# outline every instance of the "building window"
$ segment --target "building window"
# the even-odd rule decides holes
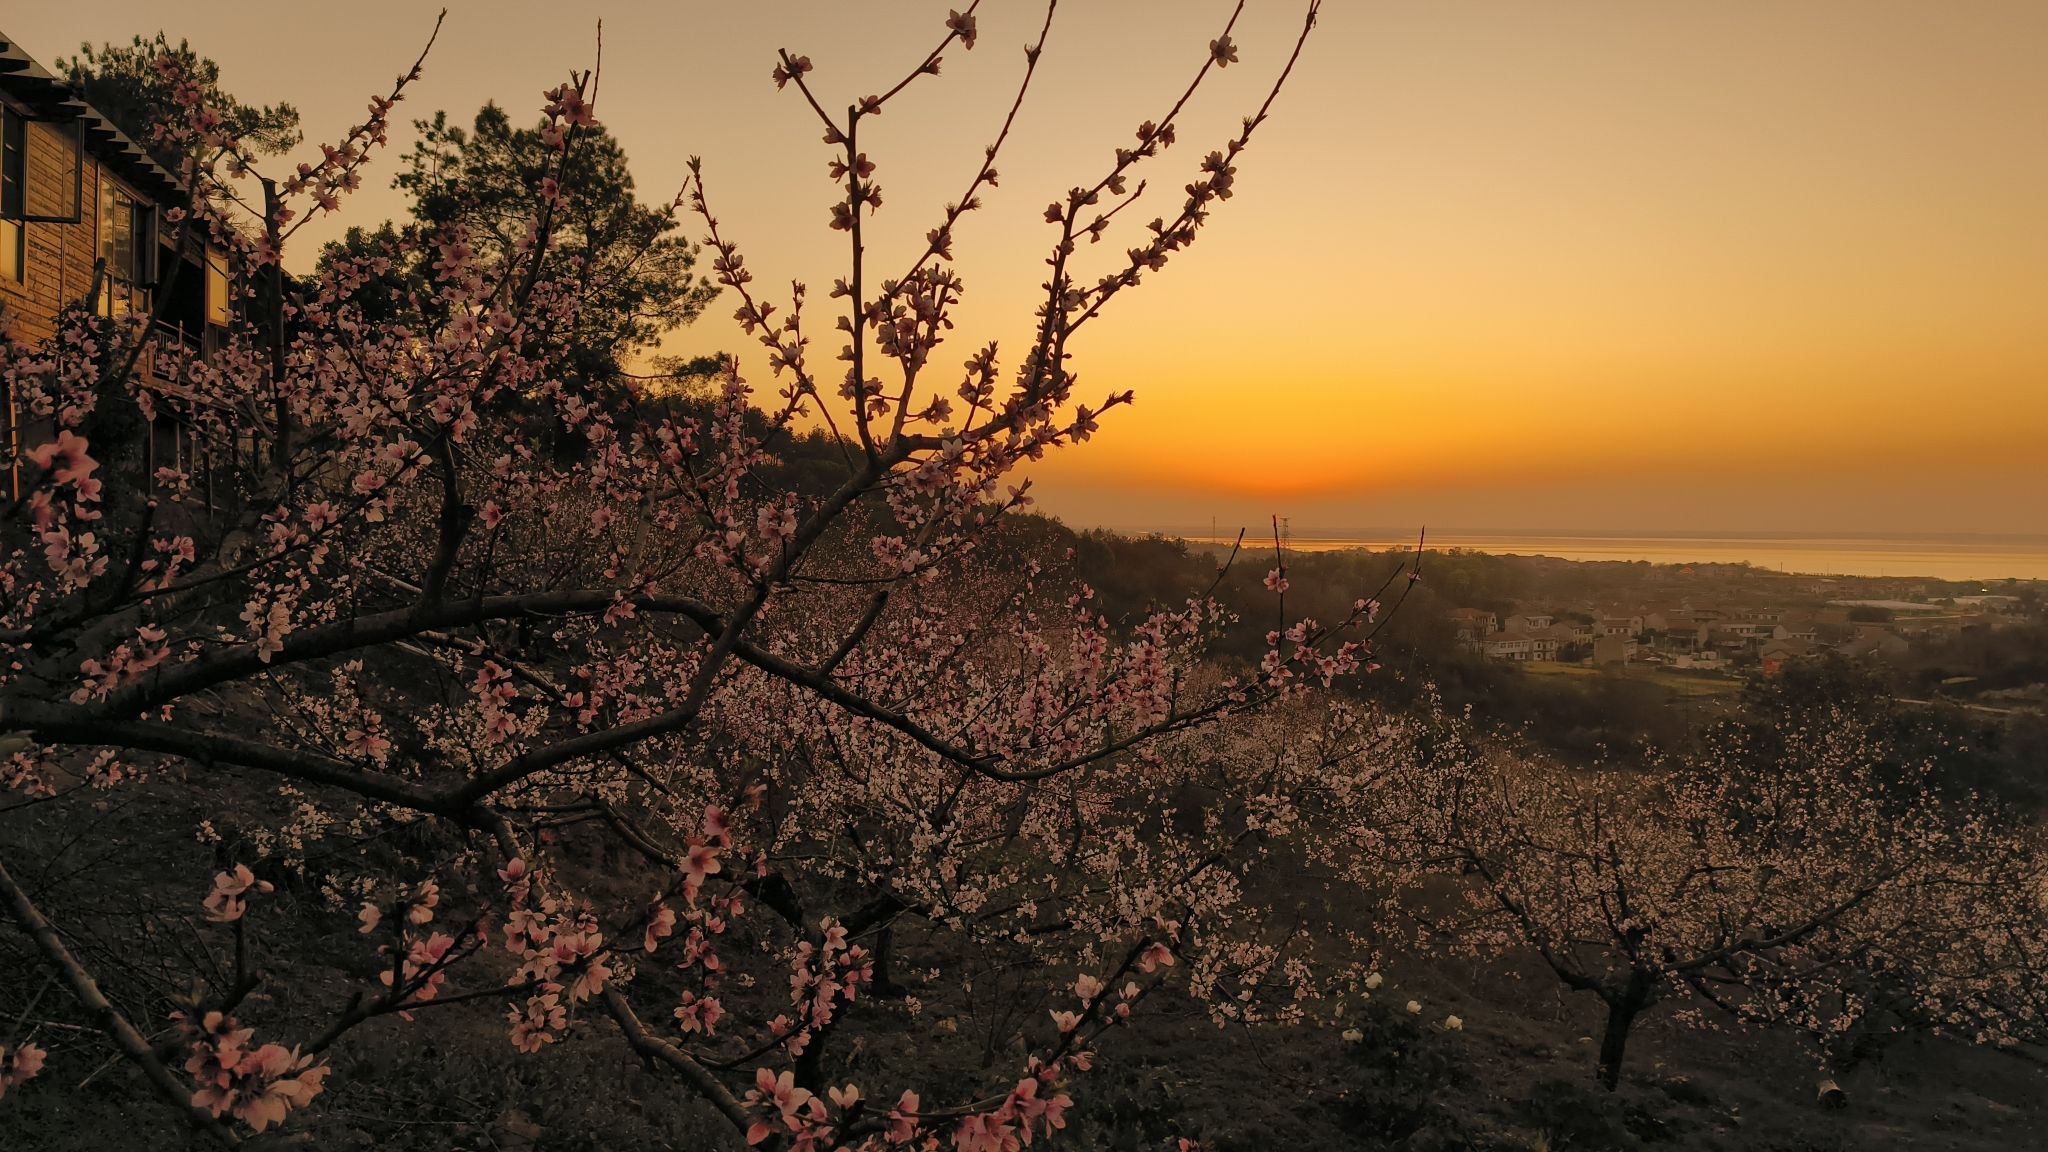
[[[205,289],[206,324],[213,326],[224,327],[231,323],[231,285],[225,253],[218,249],[208,248],[205,255],[206,284]]]
[[[102,180],[99,219],[100,256],[106,271],[98,308],[103,315],[120,316],[149,306],[148,292],[153,285],[156,241],[154,210],[111,183]]]
[[[25,283],[26,227],[21,218],[25,214],[26,122],[12,110],[0,110],[0,278],[18,284]]]

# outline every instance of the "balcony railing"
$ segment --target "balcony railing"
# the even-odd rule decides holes
[[[162,350],[173,347],[182,347],[196,358],[204,360],[208,353],[208,342],[204,326],[195,330],[183,324],[158,321],[151,328],[151,346],[143,357],[142,370],[151,379],[167,383],[174,383],[167,371],[167,362],[170,358],[162,355]]]

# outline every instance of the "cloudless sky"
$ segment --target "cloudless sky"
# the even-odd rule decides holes
[[[1044,506],[1081,525],[1207,527],[1289,513],[1298,527],[2048,532],[2048,4],[2033,0],[1728,0],[1710,5],[1676,0],[1329,0],[1299,72],[1242,162],[1237,189],[1192,251],[1126,297],[1076,348],[1083,393],[1136,388],[1139,403],[1039,473]],[[692,153],[704,155],[714,207],[765,286],[801,277],[823,292],[843,260],[842,234],[828,232],[827,148],[800,97],[768,81],[777,46],[813,57],[817,87],[841,102],[889,86],[943,33],[944,3],[452,0],[446,26],[404,113],[470,116],[486,98],[537,115],[539,91],[593,60],[599,17],[605,46],[598,113],[628,150],[645,199],[671,196]],[[1230,10],[1223,0],[1066,0],[1033,96],[1000,165],[1003,185],[958,233],[969,300],[945,360],[993,337],[1018,346],[1044,269],[1044,203],[1086,179],[1178,92]],[[102,0],[11,8],[0,28],[47,65],[79,44],[164,29],[221,62],[225,86],[249,102],[294,101],[313,140],[337,136],[418,52],[438,6],[385,0],[332,4]],[[886,200],[870,251],[904,251],[960,191],[1006,107],[1043,8],[1014,0],[987,0],[976,51],[958,51],[867,131]],[[1132,223],[1171,210],[1195,163],[1255,106],[1299,24],[1296,0],[1251,0],[1238,32],[1242,63],[1213,78]],[[765,370],[723,305],[672,341],[672,351],[740,350],[764,384]],[[404,211],[387,181],[395,156],[318,239]],[[1106,243],[1085,268],[1106,270],[1126,245]]]

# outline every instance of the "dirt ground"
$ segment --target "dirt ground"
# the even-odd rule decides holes
[[[1069,1086],[1078,1103],[1054,1149],[1172,1150],[1186,1136],[1217,1152],[1322,1149],[1646,1150],[1804,1152],[1892,1149],[1998,1150],[2048,1148],[2048,1070],[2035,1058],[1931,1038],[1903,1039],[1841,1079],[1846,1106],[1829,1109],[1816,1102],[1817,1061],[1792,1035],[1692,1027],[1655,1012],[1640,1025],[1617,1093],[1593,1085],[1595,1003],[1561,991],[1540,966],[1399,958],[1386,965],[1387,984],[1332,1023],[1218,1030],[1195,1005],[1150,1001],[1130,1030],[1110,1035],[1098,1068]],[[740,1149],[741,1142],[667,1076],[640,1065],[601,1019],[577,1024],[583,1035],[529,1057],[512,1052],[493,1006],[369,1024],[333,1053],[334,1074],[318,1104],[252,1147],[372,1150]],[[11,859],[44,860],[32,877],[40,896],[102,964],[109,993],[161,1027],[165,1007],[131,991],[162,979],[148,958],[200,956],[205,926],[157,911],[204,891],[215,857],[193,837],[199,813],[152,788],[73,798],[0,814],[0,836]],[[52,1058],[43,1076],[0,1099],[0,1152],[115,1152],[199,1147],[122,1062],[112,1061],[12,927],[0,928],[0,1038],[33,1021]],[[988,1053],[972,1038],[987,1022],[966,1013],[947,1016],[936,995],[918,1016],[899,1002],[867,998],[854,1007],[865,1044],[834,1049],[826,1075],[860,1081],[874,1097],[948,1078],[976,1082],[1000,1077],[1009,1053]],[[309,894],[289,907],[296,939],[281,954],[324,958],[272,973],[243,1013],[253,1021],[289,1004],[339,1003],[373,974],[343,958],[357,951],[348,914],[319,908]],[[903,941],[905,971],[936,941]]]

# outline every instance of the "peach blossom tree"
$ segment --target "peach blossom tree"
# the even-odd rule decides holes
[[[1618,1084],[1632,1028],[1653,1009],[1675,1003],[1680,1019],[1705,1026],[1722,1020],[1796,1027],[1828,1052],[1875,1015],[1883,989],[1890,1028],[1911,1020],[1978,1042],[2008,1044],[2038,1035],[2042,1024],[2036,978],[2044,935],[2038,853],[2010,821],[1975,803],[1944,801],[1926,779],[1926,763],[1899,778],[1884,770],[1891,752],[1868,725],[1838,713],[1809,718],[1783,735],[1783,754],[1769,756],[1737,732],[1722,731],[1699,752],[1645,769],[1565,767],[1475,745],[1453,727],[1430,754],[1404,763],[1389,791],[1403,813],[1386,839],[1418,869],[1457,874],[1460,907],[1428,919],[1422,946],[1482,955],[1524,949],[1538,956],[1566,988],[1598,998],[1604,1014],[1597,1077],[1610,1089]]]
[[[1054,23],[1049,4],[1004,121],[922,243],[887,267],[866,234],[883,195],[862,130],[977,41],[976,3],[950,13],[900,81],[876,93],[830,98],[807,56],[779,53],[771,76],[822,125],[844,273],[825,295],[837,358],[817,363],[815,301],[802,283],[772,303],[721,226],[700,163],[670,210],[694,216],[725,299],[765,352],[766,390],[731,359],[709,398],[646,397],[634,410],[598,410],[561,383],[561,349],[586,284],[547,255],[574,189],[579,138],[596,124],[594,76],[581,73],[544,94],[542,135],[557,155],[511,245],[477,245],[457,228],[400,230],[396,244],[431,256],[431,285],[370,300],[405,251],[350,248],[304,279],[281,272],[287,242],[356,187],[419,63],[318,159],[275,173],[226,133],[199,85],[162,62],[181,105],[159,130],[193,191],[168,231],[231,251],[247,291],[226,345],[205,356],[158,342],[149,317],[73,309],[47,347],[8,346],[0,377],[46,434],[23,442],[0,579],[0,774],[24,807],[124,790],[142,804],[199,796],[214,881],[185,895],[209,954],[158,1020],[116,998],[21,870],[36,863],[0,849],[0,886],[15,926],[109,1044],[197,1129],[230,1146],[317,1104],[338,1046],[434,1012],[486,1012],[522,1054],[569,1042],[622,1043],[750,1145],[1007,1149],[1057,1130],[1102,1037],[1172,979],[1223,1020],[1294,1015],[1320,988],[1285,927],[1246,897],[1244,881],[1359,750],[1247,756],[1287,743],[1262,713],[1363,669],[1374,601],[1338,621],[1281,620],[1256,667],[1227,667],[1210,649],[1237,621],[1202,592],[1133,621],[1107,619],[1056,567],[998,561],[1005,514],[1029,503],[1028,465],[1089,436],[1131,393],[1078,394],[1071,341],[1192,243],[1220,203],[1316,22],[1313,2],[1263,101],[1121,251],[1113,244],[1206,77],[1238,62],[1239,5],[1180,91],[1094,174],[1045,208],[1049,270],[1027,347],[1011,358],[987,343],[949,365],[956,226],[982,204]],[[859,1028],[870,997],[976,994],[959,958],[1008,949],[1029,959],[1001,1014],[1021,1053],[1009,1067],[883,1084],[831,1083],[824,1054]],[[376,975],[331,1002],[257,994],[317,956],[276,951],[286,888],[336,952],[359,955]],[[787,482],[786,460],[813,425],[828,425],[840,472],[821,490]],[[174,418],[197,448],[146,473],[135,429]],[[0,1048],[0,1091],[33,1078],[45,1055],[33,1039]],[[519,414],[539,408],[567,442],[542,444]]]

